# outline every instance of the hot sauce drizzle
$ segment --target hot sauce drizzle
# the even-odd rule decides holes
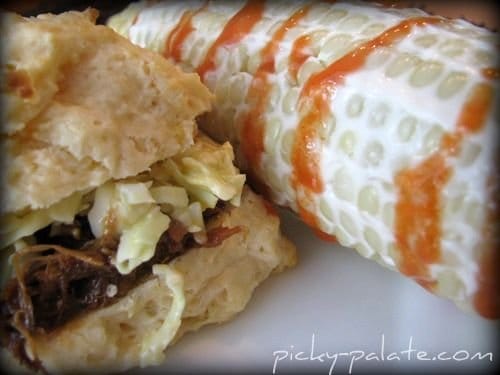
[[[211,46],[207,52],[204,60],[197,69],[197,71],[201,78],[203,80],[206,73],[215,69],[215,59],[216,53],[219,47],[237,43],[250,33],[257,22],[261,20],[264,9],[264,1],[255,1],[249,0],[228,22],[221,33],[216,40]]]
[[[302,116],[296,130],[294,143],[292,149],[292,171],[291,182],[297,193],[297,202],[301,216],[318,228],[317,218],[310,212],[314,212],[313,195],[320,193],[325,189],[318,166],[320,161],[321,145],[319,134],[321,123],[327,121],[331,114],[329,102],[331,97],[335,95],[336,88],[344,83],[345,76],[362,68],[370,54],[378,48],[390,45],[406,37],[414,26],[421,26],[442,22],[441,18],[431,17],[420,17],[406,20],[387,30],[372,40],[367,42],[333,63],[322,71],[312,75],[304,85],[299,98],[299,110]]]
[[[491,86],[483,83],[475,85],[472,93],[463,106],[457,122],[455,131],[444,135],[441,142],[439,150],[415,167],[400,171],[394,179],[399,192],[399,197],[395,209],[396,214],[395,231],[396,241],[401,253],[399,268],[402,273],[412,277],[423,286],[431,290],[436,286],[436,281],[431,279],[428,273],[428,265],[440,261],[441,253],[440,245],[441,237],[441,216],[442,206],[440,198],[442,190],[452,173],[452,169],[446,162],[447,157],[456,155],[459,151],[463,138],[468,134],[478,132],[484,125],[488,114],[493,105],[493,90]]]
[[[289,66],[288,70],[291,77],[295,80],[297,79],[298,71],[304,63],[312,54],[310,48],[311,40],[311,36],[306,34],[301,36],[294,41],[291,52],[289,58]]]
[[[297,11],[289,18],[276,30],[271,39],[266,45],[261,52],[261,62],[255,73],[247,95],[247,101],[250,108],[244,120],[241,132],[242,146],[242,150],[249,165],[249,172],[256,176],[260,168],[261,158],[264,151],[264,137],[265,125],[263,117],[266,109],[271,89],[271,83],[267,80],[267,75],[275,73],[275,55],[280,43],[285,36],[287,31],[292,28],[307,14],[309,7],[304,7]]]
[[[206,4],[201,8],[195,11],[191,10],[188,10],[183,13],[179,21],[175,27],[171,31],[165,43],[165,49],[163,54],[166,58],[170,57],[176,62],[181,61],[182,55],[182,47],[185,41],[194,29],[192,23],[193,17],[205,8]]]

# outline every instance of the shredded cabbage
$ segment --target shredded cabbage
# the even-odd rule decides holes
[[[139,220],[157,204],[148,190],[152,182],[144,183],[133,183],[109,182],[96,189],[95,195],[94,204],[88,214],[88,218],[92,232],[96,238],[101,237],[107,229],[112,230],[119,234],[125,229],[133,225]],[[112,225],[112,228],[105,228]]]
[[[153,330],[146,336],[141,345],[141,357],[140,361],[142,366],[161,363],[164,359],[164,351],[176,334],[181,324],[181,319],[185,308],[184,281],[182,275],[171,267],[165,264],[153,265],[153,274],[159,277],[163,277],[165,283],[172,293],[172,302],[171,307],[161,326],[157,330]]]
[[[161,212],[159,207],[155,206],[141,219],[129,228],[125,229],[122,234],[114,263],[118,271],[123,274],[128,274],[140,264],[149,260],[154,256],[156,245],[164,231],[168,229],[170,222],[170,218]]]
[[[189,207],[178,208],[173,211],[172,216],[177,220],[184,224],[189,232],[193,233],[205,230],[204,220],[200,202],[195,202],[188,206]]]
[[[203,136],[201,141],[197,142],[191,147],[182,153],[166,161],[154,165],[151,172],[152,176],[162,179],[171,178],[177,184],[184,187],[193,201],[200,202],[202,209],[209,208],[214,208],[219,199],[230,202],[235,205],[239,205],[243,186],[245,181],[245,175],[239,174],[233,163],[234,155],[233,150],[229,143],[221,145],[215,143]]]
[[[150,189],[151,194],[156,202],[162,204],[168,204],[174,207],[187,207],[189,204],[189,199],[186,191],[184,188],[176,186],[158,186]]]
[[[120,196],[120,200],[125,203],[130,205],[134,204],[147,203],[155,203],[155,200],[150,193],[149,188],[152,183],[151,181],[143,183],[118,183],[115,185],[117,192]]]
[[[104,223],[112,206],[115,194],[114,184],[111,182],[107,182],[96,189],[94,196],[94,203],[87,215],[91,230],[94,236],[98,238],[102,236],[104,232],[106,223]]]
[[[75,216],[79,211],[83,193],[81,192],[75,192],[74,194],[45,209],[41,209],[29,212],[21,216],[14,214],[7,214],[1,218],[0,227],[0,249],[7,247],[23,237],[31,235],[38,230],[43,228],[55,221],[69,224],[73,222]]]

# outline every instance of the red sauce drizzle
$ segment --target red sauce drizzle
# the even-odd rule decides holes
[[[203,61],[198,68],[197,71],[201,78],[203,80],[206,73],[215,69],[215,56],[217,51],[221,46],[225,46],[237,43],[250,33],[257,22],[261,20],[264,9],[264,1],[253,1],[249,0],[228,22],[219,36],[209,49]]]
[[[396,176],[395,181],[399,194],[395,209],[396,214],[395,233],[398,246],[401,252],[399,268],[402,273],[412,277],[423,286],[432,290],[436,284],[436,280],[431,280],[428,271],[428,265],[440,261],[441,257],[440,243],[441,239],[441,214],[442,206],[440,198],[442,189],[453,172],[452,168],[446,163],[446,158],[458,154],[463,138],[468,134],[480,131],[486,122],[486,118],[493,104],[493,89],[485,83],[476,85],[471,95],[463,106],[454,132],[446,134],[443,138],[438,151],[415,167],[400,171]]]
[[[289,58],[289,73],[292,78],[296,80],[297,78],[298,71],[307,59],[312,55],[312,51],[310,49],[311,40],[311,36],[306,34],[296,39],[293,44],[291,52]]]
[[[313,194],[321,193],[324,189],[324,184],[318,167],[321,153],[321,143],[319,135],[319,129],[322,122],[327,121],[331,115],[329,102],[331,97],[335,95],[336,88],[344,83],[344,76],[357,71],[362,68],[370,54],[380,47],[391,45],[406,37],[414,26],[422,26],[442,22],[440,18],[430,17],[421,17],[406,20],[384,32],[374,39],[363,44],[352,52],[334,62],[322,71],[312,75],[304,85],[299,98],[299,109],[302,114],[302,118],[297,127],[292,152],[292,173],[291,182],[297,192],[297,203],[299,207],[299,212],[304,220],[315,228],[319,227],[318,220],[312,212],[314,211],[313,202]]]
[[[182,47],[185,41],[194,29],[192,24],[192,20],[194,16],[206,8],[206,4],[198,10],[188,10],[183,13],[177,25],[173,28],[168,37],[165,43],[165,49],[163,54],[166,58],[170,57],[176,62],[181,61],[182,55]]]
[[[264,151],[264,137],[265,125],[263,117],[266,110],[271,88],[271,84],[267,81],[267,75],[275,72],[275,55],[280,44],[289,29],[292,28],[307,14],[309,7],[307,6],[298,10],[277,29],[271,39],[266,45],[261,52],[261,62],[250,85],[247,97],[250,109],[244,120],[241,134],[242,144],[242,150],[249,165],[249,173],[255,178],[259,171],[262,155]]]

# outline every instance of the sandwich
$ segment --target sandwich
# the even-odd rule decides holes
[[[431,292],[450,299],[463,308],[491,319],[500,318],[500,289],[495,266],[498,262],[499,232],[498,105],[498,34],[463,20],[455,20],[429,14],[419,9],[401,9],[369,2],[286,2],[242,1],[228,3],[193,1],[189,2],[135,2],[107,22],[110,26],[136,44],[154,50],[189,72],[197,72],[202,80],[215,94],[214,110],[202,117],[201,127],[218,141],[230,141],[234,147],[239,167],[247,173],[252,184],[276,203],[294,211],[323,238],[357,250],[362,255],[411,278]]]
[[[234,153],[229,143],[218,144],[196,129],[196,118],[210,109],[214,98],[195,74],[186,74],[156,53],[137,47],[107,27],[94,25],[98,12],[91,9],[84,12],[69,12],[58,15],[46,14],[28,18],[9,13],[2,14],[2,143],[0,235],[1,282],[0,307],[0,347],[10,373],[17,362],[33,370],[54,373],[114,372],[162,363],[166,348],[187,332],[230,319],[245,307],[256,287],[271,274],[296,264],[295,247],[280,233],[279,218],[272,206],[245,186],[245,176],[233,165]]]

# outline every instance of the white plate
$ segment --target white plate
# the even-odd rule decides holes
[[[300,258],[296,267],[267,280],[258,288],[246,309],[234,319],[222,325],[206,327],[195,333],[189,334],[168,350],[165,364],[157,368],[146,369],[145,373],[172,371],[189,373],[198,372],[262,372],[272,374],[274,365],[276,374],[310,371],[317,373],[348,373],[352,362],[351,374],[375,370],[452,370],[456,372],[477,370],[493,370],[500,359],[496,350],[496,324],[458,309],[451,302],[434,296],[413,282],[396,273],[363,258],[353,251],[321,241],[291,214],[282,212],[283,230],[297,245]],[[426,352],[419,354],[430,360],[417,359],[418,352]],[[486,356],[479,360],[476,352]],[[450,360],[437,359],[437,355]],[[332,367],[336,354],[338,359]]]

